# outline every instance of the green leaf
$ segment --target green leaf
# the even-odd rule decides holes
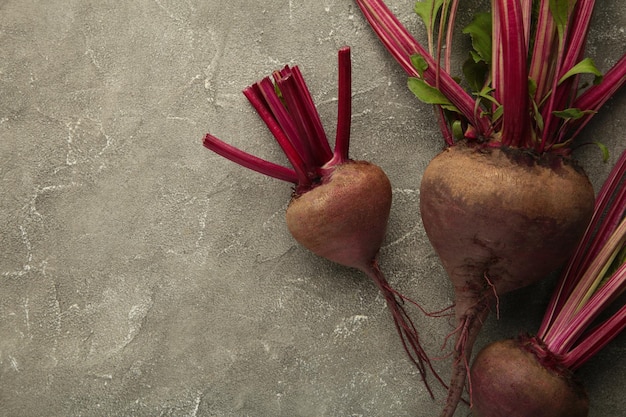
[[[559,38],[562,42],[565,31],[565,29],[568,23],[569,17],[575,5],[576,0],[549,0],[549,8],[552,15],[559,34]]]
[[[463,34],[469,34],[472,40],[472,45],[476,55],[483,61],[488,64],[491,64],[492,52],[492,28],[491,13],[477,13],[471,23],[463,29]],[[475,56],[473,60],[477,60]]]
[[[595,141],[591,143],[595,144],[601,150],[603,158],[603,162],[607,162],[609,159],[610,154],[608,149],[605,145],[600,142]]]
[[[531,99],[533,99],[536,93],[537,89],[537,84],[535,80],[531,78],[529,78],[528,81],[528,92]]]
[[[565,74],[561,78],[558,83],[560,84],[568,78],[574,75],[579,74],[585,73],[594,75],[594,84],[598,84],[602,81],[603,75],[596,66],[594,62],[591,58],[585,58],[573,67]]]
[[[559,111],[553,111],[552,114],[560,118],[565,119],[574,120],[579,119],[588,114],[595,113],[593,110],[588,110],[584,111],[578,108],[569,108]]]
[[[416,54],[412,55],[411,55],[410,59],[413,66],[417,71],[420,77],[423,78],[423,74],[428,68],[428,64],[422,55]]]
[[[532,97],[531,100],[533,107],[533,117],[536,123],[538,129],[541,131],[544,129],[544,120],[542,115],[535,100]]]
[[[476,63],[483,61],[481,57],[474,51],[469,51],[471,59]]]
[[[422,1],[418,1],[415,3],[414,10],[420,17],[424,23],[427,28],[434,28],[435,22],[437,15],[443,4],[443,0],[426,0]]]
[[[494,122],[498,120],[503,116],[503,112],[504,110],[502,105],[499,105],[494,112],[492,117],[492,121]]]
[[[498,106],[500,105],[491,93],[495,90],[490,86],[485,86],[479,91],[478,91],[476,95],[481,98],[483,98]]]
[[[459,120],[454,120],[452,124],[452,132],[454,137],[458,140],[459,140],[463,139],[464,135],[461,121]]]
[[[444,109],[459,113],[459,111],[448,99],[441,91],[425,82],[423,79],[412,77],[408,78],[408,87],[419,100],[427,104],[439,105]]]
[[[484,87],[488,74],[489,68],[487,64],[483,61],[476,61],[471,55],[464,63],[462,69],[465,79],[469,86],[472,91],[480,91]]]
[[[556,24],[564,27],[567,24],[569,15],[574,6],[576,0],[549,0],[549,8],[554,20]]]

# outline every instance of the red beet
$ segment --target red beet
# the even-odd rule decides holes
[[[248,168],[295,184],[294,194],[286,212],[286,220],[289,231],[299,243],[316,254],[339,264],[359,269],[372,279],[385,298],[404,348],[410,359],[417,367],[430,393],[426,379],[427,367],[432,368],[418,338],[418,333],[403,304],[408,299],[392,289],[378,266],[377,257],[385,235],[392,200],[391,183],[381,168],[368,162],[351,160],[348,156],[351,110],[350,73],[349,48],[343,48],[339,54],[339,87],[337,132],[334,151],[331,150],[309,92],[297,67],[287,67],[274,73],[274,84],[268,77],[246,89],[244,93],[272,132],[292,165],[292,169],[263,160],[230,146],[211,135],[206,135],[203,145],[219,154]]]
[[[445,150],[431,161],[423,176],[420,195],[420,209],[425,230],[454,287],[457,328],[454,366],[447,405],[442,415],[452,415],[462,394],[473,344],[489,312],[499,295],[530,284],[544,277],[564,263],[585,230],[593,211],[594,195],[592,187],[585,174],[567,159],[547,154],[540,156],[519,149],[472,147],[459,144]]]
[[[396,328],[402,340],[403,345],[412,362],[417,366],[426,384],[426,366],[430,367],[430,362],[420,343],[417,331],[403,305],[404,296],[392,289],[378,265],[377,256],[384,239],[392,198],[391,185],[388,178],[380,167],[365,161],[354,161],[350,160],[334,167],[330,174],[324,177],[321,184],[303,194],[293,196],[286,213],[287,226],[294,238],[303,246],[320,256],[342,265],[359,269],[372,279],[383,295],[392,314]],[[430,386],[426,385],[430,393]]]
[[[472,416],[480,417],[587,417],[589,409],[589,399],[583,387],[573,376],[570,370],[561,364],[559,357],[552,354],[535,338],[519,338],[494,342],[482,350],[474,360],[471,371],[472,391]]]
[[[598,193],[592,219],[575,251],[562,271],[536,337],[523,336],[490,344],[478,354],[471,368],[470,391],[473,414],[478,417],[512,416],[517,417],[586,417],[590,404],[581,383],[573,379],[573,373],[622,332],[626,327],[626,306],[620,295],[626,291],[626,180],[626,151],[624,151]]]
[[[294,196],[289,205],[286,214],[286,222],[291,233],[298,242],[316,254],[343,265],[356,268],[370,274],[385,235],[387,222],[391,207],[392,195],[390,181],[380,167],[365,161],[350,161],[337,166],[321,185],[301,195]]]

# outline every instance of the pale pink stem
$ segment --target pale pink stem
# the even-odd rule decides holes
[[[563,365],[567,366],[569,369],[574,370],[580,367],[611,341],[626,328],[626,305],[624,305],[610,318],[597,327],[592,331],[577,345],[570,351],[563,356]]]
[[[623,185],[626,175],[626,151],[624,151],[598,193],[592,218],[588,227],[572,256],[560,275],[558,287],[554,291],[537,335],[543,340],[547,337],[555,320],[559,315],[563,307],[567,302],[574,288],[615,229],[626,211],[626,189]]]
[[[530,120],[528,108],[528,78],[526,66],[526,58],[527,52],[523,24],[523,14],[519,0],[496,0],[495,5],[497,10],[502,46],[502,51],[504,67],[499,69],[503,70],[502,78],[503,84],[499,86],[501,93],[501,102],[504,107],[502,133],[502,142],[507,145],[519,147],[525,147],[530,145],[528,131]]]
[[[577,343],[583,332],[592,324],[593,320],[617,298],[626,288],[626,264],[623,264],[606,282],[602,284],[584,304],[582,307],[578,306],[576,311],[563,326],[559,332],[554,334],[553,337],[547,337],[544,341],[551,351],[557,354],[564,354],[569,351],[574,344]],[[625,234],[622,238],[622,247],[626,236]],[[558,326],[557,322],[554,327]]]
[[[499,8],[496,7],[495,2],[497,0],[491,0],[492,20],[492,85],[494,98],[498,103],[502,103],[502,99],[504,87],[504,73],[502,57],[502,35],[500,27],[500,21]],[[492,113],[496,110],[497,106],[494,102],[492,105]]]
[[[556,46],[557,34],[555,24],[549,10],[548,2],[541,2],[537,22],[537,26],[529,73],[529,77],[535,81],[536,85],[536,92],[534,98],[539,105],[549,90],[554,71],[554,61],[549,58],[556,52]]]

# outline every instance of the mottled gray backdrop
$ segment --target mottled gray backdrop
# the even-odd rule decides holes
[[[432,311],[451,305],[451,288],[424,233],[418,214],[419,182],[426,164],[443,146],[431,108],[418,102],[406,89],[406,77],[378,42],[351,0],[204,1],[200,0],[0,0],[0,416],[60,416],[375,417],[433,416],[443,403],[444,391],[435,385],[436,400],[431,400],[403,352],[384,302],[373,285],[357,272],[330,264],[298,246],[286,231],[283,215],[292,190],[288,184],[250,172],[203,149],[200,139],[208,131],[259,156],[283,163],[284,157],[241,93],[242,88],[286,64],[300,64],[331,138],[336,111],[336,50],[345,44],[353,47],[353,119],[351,156],[380,164],[392,181],[394,199],[387,240],[379,258],[391,284]],[[626,338],[622,336],[580,371],[590,392],[593,417],[617,417],[625,414]],[[607,165],[595,147],[583,147],[577,153],[597,189],[626,143],[626,95],[623,91],[606,106],[580,141],[601,140],[613,153]],[[500,321],[491,316],[478,344],[538,328],[551,281],[501,299]],[[626,6],[622,0],[603,0],[597,5],[588,53],[604,71],[626,50]],[[440,347],[452,327],[446,318],[428,318],[410,307],[427,349],[434,356],[445,356]],[[425,34],[412,12],[413,0],[389,0],[393,9],[421,40]],[[463,1],[459,24],[465,24],[485,1]],[[459,35],[455,62],[464,58],[468,41]],[[449,359],[435,361],[436,369],[448,378]],[[468,408],[462,407],[456,416],[467,416]]]

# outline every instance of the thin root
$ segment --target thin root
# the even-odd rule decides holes
[[[412,304],[416,306],[424,314],[429,317],[439,318],[442,317],[448,317],[454,315],[454,310],[453,312],[454,305],[451,305],[443,309],[433,312],[429,312],[423,308],[420,304],[391,287],[388,283],[384,283],[387,290],[388,290],[404,302],[407,301]]]
[[[484,277],[491,289],[493,293],[495,299],[496,311],[496,317],[499,321],[500,317],[500,304],[499,297],[497,293],[495,285],[492,283],[488,276],[487,271],[485,271],[484,276]]]
[[[371,269],[365,271],[376,284],[387,302],[388,307],[393,316],[394,324],[399,335],[404,349],[412,362],[416,367],[420,373],[421,377],[430,396],[434,398],[433,392],[427,380],[427,368],[429,369],[440,384],[446,389],[448,388],[447,384],[442,379],[432,365],[431,361],[421,345],[417,329],[408,314],[404,306],[404,301],[406,300],[419,307],[419,305],[406,297],[402,296],[390,286],[375,261],[371,266]],[[420,311],[424,311],[420,306]]]

